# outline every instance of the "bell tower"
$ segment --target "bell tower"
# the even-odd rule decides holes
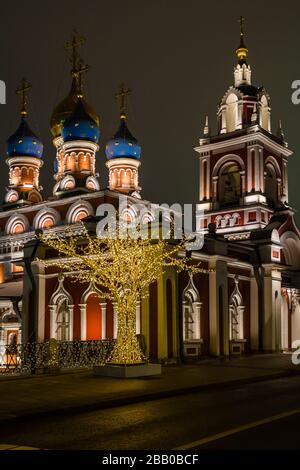
[[[292,152],[288,147],[280,124],[277,133],[272,132],[271,127],[270,98],[265,88],[253,85],[250,66],[248,62],[248,49],[245,44],[244,31],[244,18],[240,18],[240,42],[235,51],[237,63],[234,69],[233,85],[226,91],[219,104],[217,114],[217,133],[213,136],[206,118],[203,135],[195,149],[199,156],[200,172],[198,209],[202,211],[199,217],[199,222],[206,231],[210,222],[216,224],[217,231],[225,234],[236,233],[243,237],[252,230],[264,228],[276,210],[288,208],[288,185],[287,164]]]

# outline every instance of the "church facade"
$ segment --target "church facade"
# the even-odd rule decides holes
[[[205,233],[203,247],[190,253],[192,260],[201,263],[202,272],[193,275],[168,268],[157,282],[151,284],[148,296],[136,304],[136,331],[141,335],[147,356],[154,361],[170,361],[198,359],[207,355],[218,356],[256,352],[278,352],[291,349],[294,341],[300,339],[300,236],[288,198],[288,160],[292,156],[280,124],[276,133],[272,133],[270,98],[265,88],[253,85],[244,34],[241,27],[240,44],[236,50],[237,64],[234,69],[233,85],[226,91],[218,106],[216,135],[212,135],[207,118],[199,144],[195,149],[199,162],[199,193],[197,231]],[[113,302],[104,300],[95,285],[75,284],[67,273],[57,272],[57,268],[44,266],[37,258],[50,256],[36,238],[36,230],[53,231],[62,235],[68,230],[76,235],[82,232],[81,220],[92,224],[98,207],[108,202],[118,208],[120,195],[127,195],[128,204],[120,215],[128,222],[139,216],[136,209],[137,202],[150,203],[143,201],[139,181],[141,146],[128,129],[125,103],[129,90],[122,87],[118,96],[120,100],[120,122],[118,131],[105,147],[109,188],[100,187],[95,165],[99,138],[99,118],[85,99],[82,90],[81,77],[85,70],[76,51],[81,42],[75,36],[69,46],[73,52],[72,82],[69,94],[54,110],[51,120],[51,130],[56,154],[54,168],[54,184],[52,196],[45,200],[38,180],[43,164],[43,144],[28,126],[27,96],[30,86],[24,81],[18,91],[22,99],[20,126],[7,142],[7,160],[9,181],[0,215],[0,349],[13,342],[44,342],[54,338],[59,341],[82,341],[112,339],[117,335],[118,313]],[[142,224],[154,219],[149,205],[149,212],[143,214]]]

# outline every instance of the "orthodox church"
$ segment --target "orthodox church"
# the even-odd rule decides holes
[[[232,83],[218,104],[217,133],[212,135],[207,118],[199,144],[195,149],[199,162],[199,213],[197,230],[205,232],[203,248],[191,252],[190,256],[195,262],[201,262],[202,272],[192,275],[177,273],[170,267],[149,289],[149,296],[136,304],[136,331],[143,339],[147,356],[154,361],[196,360],[203,356],[217,356],[258,352],[277,352],[291,349],[294,341],[300,339],[300,236],[288,198],[288,160],[292,156],[280,124],[276,133],[272,133],[270,98],[265,88],[254,85],[241,20],[240,43],[235,52],[237,60]],[[50,256],[35,238],[36,230],[53,231],[63,236],[67,229],[76,235],[82,232],[82,220],[92,224],[98,205],[105,203],[118,204],[119,194],[128,195],[129,206],[121,216],[130,222],[136,215],[135,202],[143,201],[139,180],[141,161],[141,146],[128,129],[125,103],[129,90],[122,86],[118,95],[120,102],[120,119],[118,131],[105,147],[109,188],[100,187],[95,165],[100,135],[99,118],[85,98],[82,89],[82,75],[86,69],[80,60],[77,51],[82,39],[75,36],[68,47],[72,49],[73,65],[71,73],[72,79],[69,95],[55,108],[51,118],[51,130],[55,152],[53,195],[45,200],[38,179],[43,165],[43,144],[31,129],[28,121],[27,98],[30,85],[24,80],[17,92],[22,97],[21,120],[18,129],[7,141],[7,159],[9,182],[0,212],[0,348],[13,342],[44,342],[54,338],[59,341],[82,341],[112,339],[117,335],[118,313],[113,302],[102,299],[95,285],[76,284],[64,273],[58,273],[57,268],[46,266],[36,259]],[[143,224],[152,221],[151,210],[144,217]]]

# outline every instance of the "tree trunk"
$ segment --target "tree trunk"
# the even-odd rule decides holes
[[[117,340],[108,363],[127,365],[145,362],[145,359],[140,349],[136,334],[136,296],[132,296],[127,292],[126,294],[117,300],[118,324]]]

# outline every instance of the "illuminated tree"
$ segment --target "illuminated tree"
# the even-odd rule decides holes
[[[162,239],[153,240],[143,237],[140,229],[135,228],[135,236],[128,230],[120,230],[119,224],[113,234],[107,232],[100,237],[90,235],[84,227],[82,236],[73,236],[67,233],[63,238],[50,230],[47,235],[40,235],[41,241],[58,252],[60,257],[42,261],[46,265],[54,265],[70,274],[75,279],[81,282],[93,282],[98,288],[104,298],[110,299],[116,304],[118,315],[118,328],[117,339],[109,362],[116,364],[135,364],[143,362],[145,358],[140,349],[136,334],[136,304],[139,299],[147,294],[151,283],[161,276],[165,267],[172,266],[178,271],[189,269],[193,271],[201,271],[199,267],[192,266],[189,259],[185,257],[178,257],[179,252],[185,249],[185,243],[181,241],[167,243]]]

